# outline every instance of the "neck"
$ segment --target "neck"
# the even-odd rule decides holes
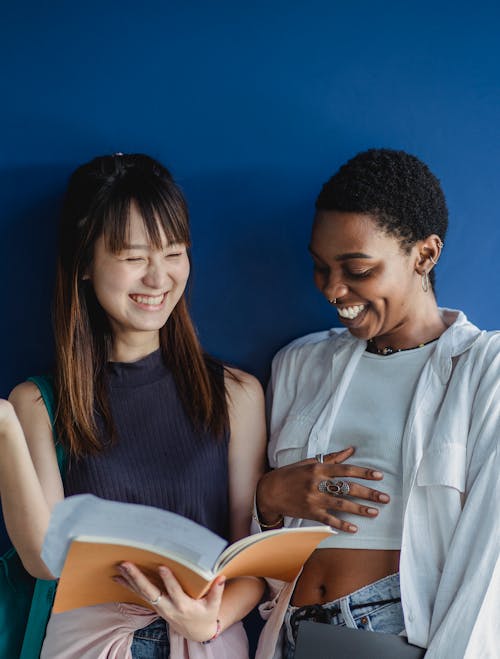
[[[416,313],[409,317],[399,326],[389,332],[372,338],[371,343],[377,351],[381,351],[388,346],[393,351],[410,349],[429,342],[439,337],[447,329],[434,300],[434,304],[422,304]]]
[[[157,350],[160,345],[158,332],[148,333],[141,332],[136,335],[119,336],[115,335],[114,337],[111,355],[111,361],[118,362],[132,362],[137,361]]]

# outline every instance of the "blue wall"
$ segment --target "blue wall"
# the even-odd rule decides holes
[[[0,109],[2,132],[0,163],[0,273],[4,282],[0,361],[0,396],[30,373],[46,370],[52,356],[49,313],[53,272],[55,219],[62,190],[71,168],[95,155],[115,151],[143,151],[162,159],[173,171],[190,201],[194,240],[193,314],[206,348],[266,379],[271,354],[296,335],[335,324],[335,316],[313,287],[306,247],[314,199],[322,182],[349,156],[372,145],[407,149],[424,159],[442,180],[451,212],[451,229],[438,271],[439,302],[464,309],[472,320],[489,329],[500,325],[497,285],[499,279],[498,172],[500,149],[498,130],[500,91],[498,75],[500,10],[498,3],[382,2],[225,2],[53,2],[18,2],[3,11],[0,43],[4,93]]]

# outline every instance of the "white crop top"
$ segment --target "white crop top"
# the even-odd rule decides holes
[[[372,518],[335,511],[335,516],[353,523],[359,528],[356,534],[342,532],[322,542],[318,548],[401,549],[403,512],[402,505],[402,437],[411,402],[420,373],[435,347],[433,342],[420,348],[382,356],[367,352],[363,353],[344,398],[332,431],[328,452],[336,451],[347,446],[355,447],[356,453],[346,462],[379,470],[384,473],[383,481],[370,481],[358,479],[349,479],[389,494],[391,501],[386,504],[374,504],[366,500],[352,499],[364,505],[376,506],[379,510],[378,517]]]

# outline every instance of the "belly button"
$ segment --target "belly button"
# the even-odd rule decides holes
[[[319,586],[319,591],[320,597],[322,600],[325,599],[326,593],[327,593],[327,589],[325,585],[323,585],[323,584]]]

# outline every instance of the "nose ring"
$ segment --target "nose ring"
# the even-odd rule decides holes
[[[337,298],[332,298],[328,300],[330,304],[336,304],[337,300]]]

